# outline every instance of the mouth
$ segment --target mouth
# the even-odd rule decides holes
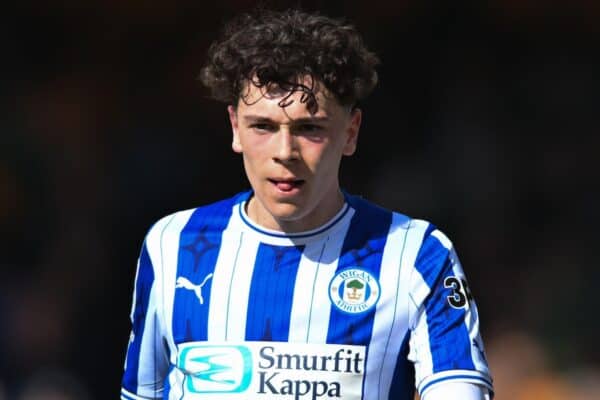
[[[269,178],[268,180],[281,192],[288,193],[298,189],[306,182],[301,179],[273,179]]]

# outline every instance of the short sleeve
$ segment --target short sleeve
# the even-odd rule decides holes
[[[431,229],[424,239],[416,259],[414,272],[411,277],[410,298],[413,303],[414,314],[410,316],[410,335],[408,359],[415,365],[415,384],[421,397],[430,389],[441,383],[450,381],[471,383],[485,386],[492,392],[492,382],[479,329],[479,319],[476,305],[472,297],[464,272],[451,242],[443,233],[436,229]]]
[[[121,399],[127,400],[154,399],[162,398],[164,378],[168,368],[168,355],[165,349],[157,316],[156,285],[156,273],[145,241],[144,243],[138,261],[130,319],[132,325],[130,339],[128,344],[121,389]]]
[[[449,381],[443,384],[436,385],[427,391],[425,396],[421,400],[490,400],[491,396],[488,389],[481,385],[477,385],[469,383],[454,381]]]

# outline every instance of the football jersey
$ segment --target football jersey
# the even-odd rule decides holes
[[[121,399],[303,399],[336,398],[351,400],[412,400],[416,389],[422,396],[431,387],[450,380],[479,384],[493,390],[479,329],[478,314],[460,263],[449,239],[432,224],[381,208],[363,199],[346,193],[344,206],[331,220],[318,229],[299,233],[284,233],[263,228],[250,221],[244,207],[253,192],[246,192],[213,204],[172,214],[158,221],[147,233],[138,262],[131,315],[132,330],[126,356],[121,393]]]

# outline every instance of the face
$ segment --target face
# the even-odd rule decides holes
[[[352,111],[340,105],[333,96],[321,90],[316,92],[317,112],[312,115],[306,103],[301,102],[302,92],[286,92],[276,88],[269,90],[248,84],[244,99],[239,101],[237,107],[229,106],[228,110],[233,132],[232,150],[242,155],[246,173],[255,194],[248,203],[247,213],[252,220],[265,228],[288,232],[298,232],[316,228],[329,220],[341,209],[344,200],[339,185],[338,175],[341,157],[354,154],[362,113],[357,109]],[[281,107],[283,98],[288,106]]]

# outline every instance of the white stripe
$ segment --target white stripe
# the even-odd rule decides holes
[[[367,362],[368,379],[365,380],[365,399],[378,399],[387,398],[392,383],[394,371],[403,340],[409,328],[410,309],[412,305],[409,300],[409,295],[411,276],[416,258],[421,245],[426,227],[419,221],[411,221],[401,214],[394,213],[392,222],[382,257],[382,268],[380,274],[381,296],[374,319],[373,330]]]
[[[307,245],[301,257],[295,282],[294,293],[290,318],[290,325],[288,342],[318,343],[325,343],[327,338],[329,319],[331,308],[331,303],[329,297],[329,284],[334,275],[337,268],[341,250],[354,210],[350,209],[342,224],[325,239],[313,242]]]
[[[422,301],[417,301],[413,298],[410,303],[416,311],[411,315],[410,320],[411,329],[410,350],[408,357],[414,363],[415,371],[415,380],[418,382],[425,377],[429,375],[433,372],[433,362],[429,340],[429,332],[425,308]],[[422,291],[427,285],[420,274],[416,270],[412,278],[412,285]]]
[[[207,335],[208,341],[214,340],[219,341],[225,340],[226,334],[227,307],[229,296],[229,291],[224,289],[229,287],[233,268],[241,241],[240,233],[236,232],[237,220],[234,207],[233,214],[227,226],[222,234],[221,244],[214,271],[211,284],[211,292],[209,304]]]
[[[339,258],[350,223],[350,218],[345,223],[346,225],[343,230],[337,231],[335,235],[331,237],[326,246],[319,266],[318,267],[310,318],[309,322],[308,343],[326,343],[328,331],[331,308],[331,301],[329,297],[329,285],[334,276],[338,266]]]
[[[321,243],[316,242],[307,245],[300,259],[296,276],[294,292],[290,316],[290,323],[288,337],[288,341],[296,343],[300,342],[304,343],[308,341],[309,320],[311,308],[313,302],[315,285],[319,262],[327,242]],[[297,290],[301,283],[303,287],[301,290]]]
[[[158,304],[162,306],[158,313],[159,320],[163,329],[163,334],[166,339],[170,349],[171,358],[170,362],[173,363],[176,358],[176,346],[174,342],[172,330],[172,324],[175,289],[175,282],[177,271],[181,232],[188,223],[190,218],[195,210],[193,209],[175,213],[165,226],[158,226],[148,238],[148,248],[152,250],[151,257],[157,271],[157,286]]]
[[[449,238],[442,232],[441,231],[436,229],[430,235],[438,239],[443,246],[448,250],[452,249],[453,245]]]
[[[137,377],[138,386],[136,392],[145,397],[153,398],[162,393],[163,381],[164,375],[168,369],[168,360],[166,360],[166,355],[162,352],[161,337],[156,316],[156,285],[153,285],[149,295],[149,301],[140,348],[139,365]]]
[[[248,304],[249,287],[251,283],[251,279],[255,257],[259,242],[255,238],[245,234],[243,223],[239,216],[236,205],[234,205],[231,218],[222,235],[222,240],[211,284],[211,296],[209,304],[207,335],[208,341],[223,341],[236,338],[243,340],[245,335],[246,315]]]
[[[168,400],[181,400],[183,393],[183,381],[184,377],[182,373],[178,368],[174,368],[169,375],[170,392],[168,394]]]
[[[231,285],[228,285],[229,289],[229,297],[226,312],[227,317],[226,328],[226,335],[224,339],[227,341],[241,341],[245,340],[247,316],[250,289],[259,242],[254,238],[242,237],[240,250],[235,263],[231,272]]]

